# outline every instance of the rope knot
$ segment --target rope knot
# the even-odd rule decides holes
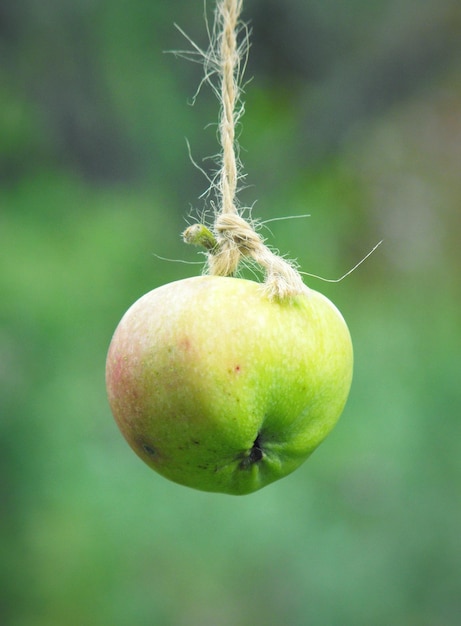
[[[261,237],[257,234],[246,220],[242,218],[239,214],[221,214],[217,216],[215,223],[215,229],[218,241],[222,246],[225,242],[231,247],[236,247],[243,256],[252,256],[256,249],[263,245]]]

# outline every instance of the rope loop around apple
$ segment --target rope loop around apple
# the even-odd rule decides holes
[[[208,263],[210,274],[215,275],[227,276],[235,273],[241,257],[250,257],[266,271],[265,288],[269,297],[283,299],[302,293],[307,289],[296,269],[287,261],[270,250],[264,243],[262,238],[244,218],[237,214],[221,214],[216,217],[215,227],[217,246],[208,256]]]
[[[265,272],[264,288],[269,298],[283,300],[308,291],[299,273],[292,264],[270,250],[265,244],[262,238],[245,219],[238,214],[221,213],[216,216],[214,227],[215,235],[203,224],[195,224],[187,228],[182,237],[186,243],[203,246],[207,251],[208,272],[212,275],[223,276],[231,276],[236,273],[240,260],[244,257],[250,257],[263,268]]]

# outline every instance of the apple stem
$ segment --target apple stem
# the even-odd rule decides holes
[[[202,224],[194,224],[186,229],[182,234],[184,242],[190,244],[204,247],[208,251],[212,253],[216,251],[218,247],[218,242],[210,230]]]

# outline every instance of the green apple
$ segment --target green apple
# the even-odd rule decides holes
[[[126,312],[114,334],[107,357],[106,378],[109,402],[117,424],[131,447],[151,468],[172,481],[201,490],[234,494],[247,494],[291,473],[304,462],[335,425],[345,405],[351,384],[353,357],[350,335],[344,319],[334,305],[322,294],[306,288],[306,293],[285,301],[269,300],[259,283],[230,277],[201,276],[166,284],[144,295]]]

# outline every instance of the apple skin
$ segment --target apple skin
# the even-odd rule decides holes
[[[261,285],[252,281],[228,277],[200,276],[167,284],[143,295],[124,315],[113,336],[107,357],[106,380],[109,403],[120,430],[134,451],[155,471],[174,482],[201,490],[239,495],[253,492],[291,473],[303,463],[333,428],[345,405],[352,381],[353,353],[349,331],[341,314],[325,296],[313,290],[286,301],[270,301],[264,293]]]

